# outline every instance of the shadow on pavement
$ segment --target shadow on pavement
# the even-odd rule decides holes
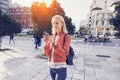
[[[0,51],[5,51],[12,50],[7,48],[5,49],[0,49]]]
[[[96,55],[97,57],[101,57],[110,58],[110,56],[106,55]]]
[[[47,56],[46,56],[42,54],[40,55],[36,55],[35,58],[44,59],[48,59]]]

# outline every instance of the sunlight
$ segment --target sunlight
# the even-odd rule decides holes
[[[41,2],[45,2],[48,7],[51,3],[53,1],[51,0],[37,0],[35,1]]]

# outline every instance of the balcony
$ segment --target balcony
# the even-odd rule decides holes
[[[97,10],[102,10],[102,8],[98,7],[96,7],[92,9],[92,11]]]

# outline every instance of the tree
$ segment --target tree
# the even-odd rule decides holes
[[[50,33],[51,32],[50,28],[51,29],[50,17],[49,14],[47,6],[46,8],[46,3],[42,2],[43,3],[34,2],[31,8],[31,17],[33,22],[34,28],[35,35],[36,34],[42,35],[43,31],[46,31]]]
[[[51,14],[51,17],[55,15],[56,14],[58,14],[64,17],[65,16],[65,12],[64,12],[63,8],[61,8],[60,4],[55,0],[54,0],[50,6],[49,10]]]
[[[86,34],[88,33],[88,29],[84,27],[80,27],[79,31],[77,32],[80,32],[81,35]]]
[[[12,34],[21,32],[22,27],[21,26],[21,25],[14,20],[12,19],[7,15],[2,13],[1,9],[0,11],[0,48],[1,46],[1,40],[2,36],[4,36]]]
[[[51,24],[51,20],[52,16],[55,16],[53,15],[58,14],[64,17],[65,19],[66,25],[67,23],[67,28],[69,33],[73,33],[75,29],[75,27],[72,23],[72,19],[67,17],[66,15],[65,17],[65,12],[64,11],[61,7],[59,3],[55,0],[54,0],[50,6],[48,7],[46,7],[46,3],[44,2],[40,3],[36,2],[33,3],[31,9],[31,16],[34,26],[34,30],[36,34],[42,35],[43,31],[46,31],[51,34],[51,29],[52,25]]]
[[[116,7],[115,8],[115,16],[114,17],[110,19],[110,24],[111,24],[116,27],[114,29],[118,31],[115,35],[118,36],[120,36],[120,1],[116,2],[118,3]]]
[[[51,9],[50,13],[53,13],[50,15],[55,16],[53,15],[58,14],[62,16],[63,16],[63,18],[65,19],[66,27],[67,25],[68,34],[73,34],[75,30],[75,26],[72,22],[72,19],[67,16],[65,16],[65,12],[64,12],[63,8],[61,8],[60,4],[55,0],[54,0],[52,4],[51,3],[50,11]]]
[[[14,20],[12,18],[5,14],[3,14],[1,18],[2,22],[0,23],[2,24],[1,29],[1,33],[2,31],[1,35],[4,36],[12,34],[16,33],[14,34],[19,33],[20,33],[22,28],[21,29],[21,25]]]
[[[76,25],[72,24],[72,19],[67,17],[68,16],[63,17],[65,18],[66,26],[67,26],[68,34],[73,34],[75,30],[75,26]]]

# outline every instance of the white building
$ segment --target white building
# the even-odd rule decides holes
[[[82,20],[80,23],[80,27],[84,27],[87,28],[87,21],[86,20]]]
[[[113,35],[113,31],[114,27],[113,26],[109,24],[109,19],[112,18],[112,12],[108,10],[102,10],[98,11],[94,11],[94,12],[91,17],[92,17],[91,26],[90,30],[91,28],[91,32],[94,36],[101,35],[107,35],[105,34],[109,35]]]
[[[114,1],[111,6],[110,9],[113,13],[114,11],[116,6],[118,5],[120,0],[114,0]]]
[[[103,9],[109,9],[111,5],[115,0],[93,0],[92,4],[91,5],[92,10],[94,8],[99,7]]]
[[[7,13],[7,12],[11,6],[12,1],[10,0],[0,0],[0,9],[1,9],[3,13]]]
[[[109,24],[109,19],[113,17],[112,16],[113,12],[111,11],[110,10],[111,5],[116,1],[114,0],[93,0],[92,4],[91,5],[89,14],[87,19],[88,23],[86,24],[88,24],[90,28],[90,32],[93,36],[97,37],[99,35],[106,35],[113,36],[114,34],[114,30],[113,32],[114,27],[113,26]]]

